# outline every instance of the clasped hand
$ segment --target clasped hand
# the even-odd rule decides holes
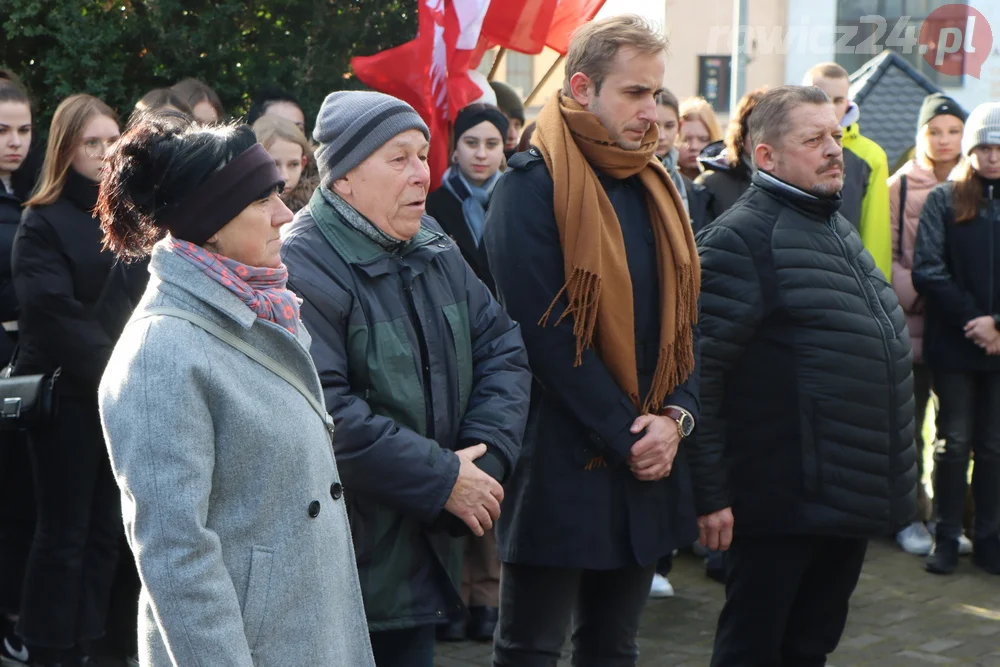
[[[637,417],[631,428],[631,432],[636,435],[645,429],[644,436],[632,446],[627,463],[633,475],[640,481],[657,481],[670,475],[680,442],[680,435],[676,421],[668,417],[647,414]]]
[[[444,509],[463,520],[468,527],[476,536],[481,537],[491,528],[500,515],[500,506],[504,497],[503,487],[494,479],[475,465],[474,461],[487,453],[487,446],[482,443],[455,452],[460,461],[458,477]]]
[[[1000,355],[1000,331],[996,328],[996,324],[992,316],[987,315],[979,317],[969,321],[964,327],[965,337],[971,340],[985,351],[989,355]]]

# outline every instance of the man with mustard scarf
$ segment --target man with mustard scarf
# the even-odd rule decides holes
[[[555,666],[572,617],[573,664],[577,667],[634,665],[638,655],[635,638],[657,559],[694,540],[697,532],[690,481],[681,443],[698,421],[697,304],[700,280],[699,262],[690,225],[675,186],[657,158],[656,94],[663,90],[666,42],[658,32],[638,16],[617,16],[588,24],[576,33],[569,47],[563,92],[550,98],[538,117],[531,150],[514,156],[492,195],[483,236],[502,303],[521,325],[534,376],[529,419],[521,456],[511,477],[496,534],[502,566],[500,614],[493,657],[495,667]]]

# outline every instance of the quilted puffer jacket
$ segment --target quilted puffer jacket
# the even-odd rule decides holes
[[[851,537],[881,536],[908,522],[915,511],[916,470],[910,342],[899,302],[852,224],[839,214],[840,197],[818,198],[760,171],[738,205],[726,212],[698,236],[703,275],[700,329],[702,333],[701,415],[696,440],[687,444],[699,515],[732,506],[737,534],[814,534]]]

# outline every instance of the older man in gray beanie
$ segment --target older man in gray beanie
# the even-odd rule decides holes
[[[302,318],[312,337],[311,353],[323,384],[326,406],[338,426],[333,446],[345,488],[330,489],[346,498],[374,655],[379,667],[432,667],[435,626],[465,612],[459,593],[463,535],[485,533],[499,516],[504,481],[515,465],[527,418],[530,375],[520,331],[469,268],[455,244],[423,213],[430,178],[427,162],[429,131],[415,110],[398,99],[376,92],[334,92],[324,99],[312,136],[321,145],[316,153],[321,185],[284,234],[282,257],[289,271],[289,287],[303,298]]]

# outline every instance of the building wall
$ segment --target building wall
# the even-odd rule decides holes
[[[952,96],[969,111],[979,104],[1000,101],[1000,0],[969,0],[968,4],[976,9],[984,15],[991,27],[993,38],[993,46],[989,55],[982,64],[981,73],[978,79],[967,74],[963,78],[963,84],[961,88],[946,88],[946,93]],[[972,58],[971,54],[966,54],[967,59]]]
[[[750,61],[746,69],[746,91],[765,85],[799,84],[810,67],[819,62],[836,60],[832,45],[840,34],[836,30],[838,0],[749,0],[748,35],[750,39]],[[662,17],[656,9],[656,3],[633,0],[609,0],[599,17],[630,11],[638,11],[662,26],[670,44],[664,84],[680,99],[698,94],[698,57],[706,55],[731,55],[734,0],[663,0]],[[980,78],[965,75],[961,87],[946,88],[947,92],[969,109],[981,103],[1000,99],[1000,0],[966,0],[969,4],[984,14],[993,29],[994,47],[983,65]],[[565,70],[559,66],[527,109],[529,119],[534,116],[548,97],[561,88]],[[557,54],[548,49],[534,58],[533,75],[536,84],[556,60]],[[860,0],[872,3],[872,13],[877,11],[879,0]],[[501,64],[497,78],[505,80],[505,68]],[[720,121],[724,123],[729,114],[719,113]]]
[[[680,99],[698,94],[698,55],[732,55],[734,0],[666,0],[666,32],[671,46],[667,66],[666,86]],[[780,31],[786,19],[786,0],[753,0],[749,3],[749,15],[745,22],[754,28],[746,33],[751,36],[750,61],[746,68],[746,91],[765,85],[782,85],[785,77],[785,58],[780,48],[765,53],[759,46],[761,39],[767,39],[775,29]],[[728,113],[723,112],[718,115],[723,124],[728,118]],[[758,49],[753,46],[754,37],[758,41]]]
[[[681,99],[698,94],[698,57],[705,55],[730,55],[732,46],[733,0],[664,0],[662,16],[652,12],[647,5],[643,13],[647,18],[662,26],[670,44],[670,52],[667,59],[665,85]],[[747,91],[762,85],[780,85],[785,80],[785,57],[779,48],[767,53],[751,50],[751,61],[747,67]],[[780,30],[785,21],[787,0],[752,0],[749,19],[751,25],[762,27],[763,38],[768,38],[773,30]],[[560,90],[565,74],[561,65],[541,89],[526,112],[532,118],[548,97]],[[535,58],[533,73],[537,84],[559,55],[547,49]],[[495,78],[506,81],[506,69],[502,62]],[[719,119],[724,123],[729,115],[723,112]],[[616,12],[602,12],[599,17],[608,15]],[[632,8],[615,6],[620,11]]]
[[[790,39],[786,48],[785,68],[783,84],[801,84],[805,75],[812,66],[821,62],[835,61],[834,46],[836,37],[833,33],[837,20],[837,0],[813,0],[806,2],[787,0],[787,19],[784,26],[786,30],[790,28],[806,36],[800,40]]]

